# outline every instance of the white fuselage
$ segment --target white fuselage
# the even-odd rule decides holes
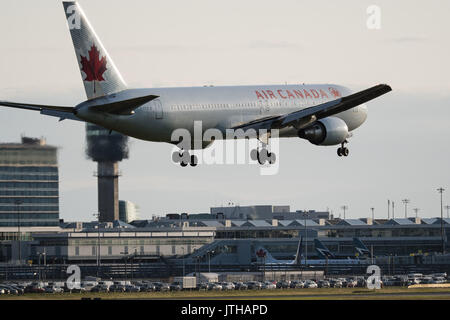
[[[77,115],[80,119],[97,124],[104,127],[139,139],[171,143],[171,135],[174,130],[182,128],[194,133],[194,121],[201,121],[203,131],[214,128],[224,133],[226,129],[254,120],[269,116],[280,115],[296,111],[337,99],[352,94],[349,89],[338,85],[323,84],[319,85],[272,85],[250,86],[196,87],[135,89],[143,95],[150,94],[160,97],[137,108],[133,115],[115,115],[102,112],[97,112],[84,108],[78,108]],[[356,129],[366,120],[367,112],[365,105],[361,105],[335,115],[346,123],[349,131]],[[279,137],[297,137],[297,130],[292,127],[281,129]]]

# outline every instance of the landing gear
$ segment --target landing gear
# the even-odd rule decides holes
[[[267,143],[262,142],[261,145],[261,149],[258,145],[258,149],[252,149],[250,153],[250,158],[254,161],[258,161],[259,164],[263,165],[267,162],[270,164],[274,164],[276,161],[276,154],[272,152],[271,153],[267,147]]]
[[[337,149],[337,153],[339,157],[343,156],[347,157],[349,154],[349,149],[345,147],[345,144],[349,142],[345,141],[340,145],[342,146]]]
[[[174,151],[172,155],[172,160],[176,163],[180,163],[181,167],[185,167],[189,165],[193,167],[197,166],[198,162],[198,159],[196,155],[190,155],[188,151],[181,150],[179,151]]]

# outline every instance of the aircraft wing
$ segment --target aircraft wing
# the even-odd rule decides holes
[[[5,101],[0,101],[0,106],[3,106],[28,110],[39,111],[41,114],[51,116],[59,117],[60,121],[66,119],[82,121],[74,115],[74,108],[70,107],[60,106],[38,105],[35,104],[17,103]]]
[[[279,129],[290,126],[295,124],[299,127],[305,126],[315,121],[347,110],[376,98],[392,90],[391,87],[385,84],[380,84],[356,93],[331,101],[287,114],[262,118],[232,127],[235,129],[252,129],[257,130],[264,129],[268,130],[273,129]]]

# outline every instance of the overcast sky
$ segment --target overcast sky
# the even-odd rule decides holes
[[[350,157],[338,159],[335,147],[318,147],[300,139],[283,139],[280,144],[280,172],[273,176],[260,176],[258,167],[249,165],[180,167],[170,163],[170,145],[130,139],[130,159],[121,162],[120,197],[140,205],[142,219],[173,212],[209,212],[209,207],[233,202],[242,205],[262,204],[291,205],[291,209],[333,210],[334,215],[342,214],[341,205],[348,205],[347,217],[367,217],[375,206],[375,218],[387,217],[387,199],[396,201],[396,218],[405,216],[401,199],[410,198],[409,216],[413,216],[412,208],[420,208],[419,216],[432,217],[440,215],[438,187],[445,187],[444,204],[450,204],[450,36],[450,1],[284,1],[211,1],[124,1],[90,0],[80,2],[89,19],[129,86],[136,87],[304,83],[336,83],[358,90],[380,83],[391,84],[393,91],[369,103],[368,121],[355,132],[349,143]],[[1,0],[0,5],[0,25],[2,37],[0,44],[0,99],[35,103],[73,106],[86,99],[61,2],[56,0],[22,1]],[[0,107],[0,142],[17,142],[21,135],[46,137],[48,143],[59,146],[60,178],[60,216],[66,220],[93,220],[97,207],[96,165],[85,157],[85,131],[83,122],[62,121],[33,112]],[[368,29],[366,8],[374,3],[381,9],[381,30]]]

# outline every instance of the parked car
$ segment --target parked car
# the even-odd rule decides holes
[[[156,288],[154,284],[152,283],[143,283],[142,287],[141,285],[140,288],[141,292],[152,292],[156,291]]]
[[[86,292],[86,288],[81,286],[78,288],[74,288],[69,290],[69,292],[74,293],[84,293]]]
[[[59,287],[53,286],[49,286],[51,285],[44,287],[45,293],[53,293],[51,294],[58,293],[62,293],[63,291],[63,289]]]
[[[338,279],[331,279],[330,282],[330,287],[335,288],[342,288],[343,286],[342,281]]]
[[[327,280],[319,280],[317,283],[318,287],[321,288],[330,288],[330,286],[331,286],[329,281]]]
[[[293,289],[304,288],[304,284],[303,281],[299,280],[293,280],[295,281],[291,281],[290,285],[288,286]]]
[[[107,285],[103,284],[98,284],[98,285],[92,288],[91,291],[92,292],[107,292],[105,293],[109,292],[109,287]]]
[[[436,276],[438,277],[433,277],[433,279],[434,283],[438,284],[442,284],[447,282],[445,278],[443,277],[442,277]]]
[[[171,285],[170,283],[170,291],[181,291],[182,289],[180,284],[176,283],[172,283]]]
[[[350,279],[352,278],[348,279],[347,278],[347,282],[346,287],[351,288],[353,288],[357,286],[357,281],[354,279]]]
[[[222,290],[233,290],[235,289],[235,285],[233,283],[229,282],[223,282],[219,284],[222,286]]]
[[[21,291],[17,288],[13,286],[4,284],[0,284],[1,289],[2,288],[6,291],[8,291],[8,294],[14,294],[16,295],[21,294]]]
[[[114,285],[110,286],[109,291],[110,292],[125,292],[125,286],[121,284],[112,284]]]
[[[153,284],[155,287],[155,291],[161,292],[165,292],[170,291],[170,285],[166,283],[158,282],[154,282]]]
[[[236,282],[235,285],[235,290],[247,290],[248,288],[247,284],[242,282]]]
[[[304,288],[318,288],[318,286],[316,282],[312,280],[306,280],[304,283]]]
[[[140,292],[140,291],[139,287],[138,287],[134,285],[125,285],[125,292]]]
[[[359,277],[357,280],[357,287],[366,287],[367,284],[365,278],[363,277]]]
[[[197,283],[196,289],[199,290],[207,290],[208,288],[208,284],[204,282],[200,283]]]
[[[250,281],[246,283],[249,290],[260,290],[262,288],[262,284],[260,282],[256,281]]]
[[[220,291],[222,290],[222,286],[218,283],[209,283],[208,286],[208,290],[216,291]]]
[[[272,289],[276,289],[276,285],[272,282],[271,281],[267,281],[263,283],[262,289],[267,289],[271,290]]]
[[[32,283],[25,288],[25,292],[28,293],[44,293],[45,291],[43,284],[36,283]]]
[[[276,288],[279,289],[286,289],[290,287],[290,282],[288,281],[279,281],[278,283],[277,281]]]

